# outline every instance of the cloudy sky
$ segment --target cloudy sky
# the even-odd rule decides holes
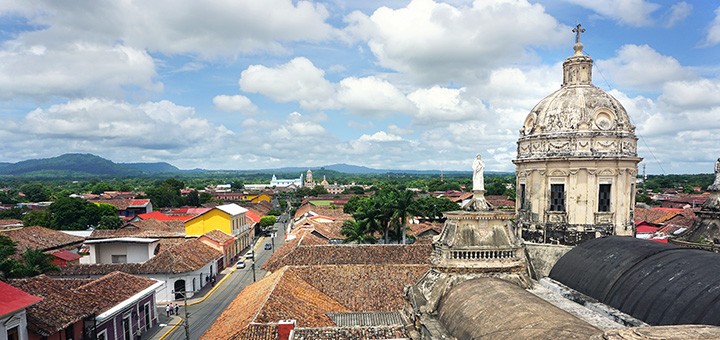
[[[540,100],[561,86],[561,62],[572,53],[574,34],[570,31],[579,22],[588,30],[582,37],[586,53],[595,58],[594,83],[622,101],[637,128],[639,153],[649,173],[709,173],[720,154],[720,5],[717,1],[573,0],[530,1],[522,0],[425,0],[303,1],[275,0],[43,1],[7,0],[0,2],[0,161],[10,162],[55,156],[69,152],[93,153],[117,162],[165,161],[184,169],[251,169],[343,163],[393,169],[468,170],[476,152],[482,154],[488,170],[512,171],[518,132],[527,113]]]

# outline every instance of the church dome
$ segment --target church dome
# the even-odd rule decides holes
[[[603,156],[636,157],[636,139],[633,126],[625,109],[617,99],[596,86],[592,84],[592,58],[581,53],[583,46],[578,39],[574,47],[576,53],[563,62],[563,83],[561,88],[543,99],[530,111],[523,124],[518,142],[518,160],[535,158]]]

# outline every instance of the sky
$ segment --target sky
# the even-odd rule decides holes
[[[68,153],[91,153],[119,162],[168,162],[182,169],[264,169],[290,166],[311,167],[343,163],[386,169],[470,170],[475,155],[480,152],[489,171],[513,171],[519,128],[534,105],[561,86],[563,60],[572,55],[575,36],[571,29],[580,22],[587,31],[581,36],[585,52],[594,59],[593,82],[623,103],[637,129],[639,154],[649,174],[710,173],[720,153],[720,1],[573,0],[531,1],[524,0],[300,1],[278,0],[39,1],[3,0],[0,9],[0,163],[50,157]]]

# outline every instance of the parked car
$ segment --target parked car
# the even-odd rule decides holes
[[[250,251],[245,254],[245,258],[248,259],[254,259],[254,253],[252,250]]]
[[[264,247],[265,250],[270,250],[272,249],[272,245],[270,243],[266,243]]]
[[[237,262],[236,267],[237,269],[241,269],[245,268],[245,262],[242,260],[241,260]]]

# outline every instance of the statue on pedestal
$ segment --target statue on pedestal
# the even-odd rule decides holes
[[[473,191],[484,191],[484,163],[481,157],[481,154],[478,153],[475,158],[472,165],[473,171]]]

